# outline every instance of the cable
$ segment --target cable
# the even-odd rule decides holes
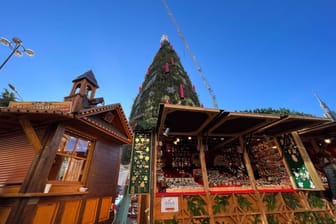
[[[195,66],[205,85],[209,92],[212,97],[213,102],[213,106],[216,108],[218,108],[216,97],[207,80],[206,79],[205,75],[204,75],[202,70],[196,58],[192,52],[190,47],[176,21],[166,1],[167,0],[162,0],[163,5],[164,5],[169,17],[173,23],[179,36],[182,40],[189,54],[190,55]]]

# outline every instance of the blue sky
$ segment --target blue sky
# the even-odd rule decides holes
[[[200,65],[207,80],[216,97],[219,108],[230,111],[270,107],[274,109],[284,108],[323,117],[323,112],[314,95],[315,91],[332,110],[336,110],[336,62],[336,0],[259,0],[253,1],[233,0],[166,0],[176,20]],[[0,90],[7,88],[9,83],[15,86],[25,101],[63,101],[63,97],[69,95],[73,79],[89,70],[93,71],[100,87],[95,97],[104,97],[106,104],[121,103],[127,117],[147,70],[159,48],[161,35],[167,34],[192,82],[196,87],[200,100],[205,107],[213,108],[212,98],[204,84],[165,9],[161,0],[60,0],[56,1],[34,0],[17,0],[14,4],[9,1],[2,2],[0,12],[1,29],[0,36],[9,39],[16,37],[22,39],[24,47],[35,50],[36,55],[32,57],[25,56],[21,58],[13,57],[0,72]],[[0,59],[1,63],[9,54],[11,50],[0,44]]]

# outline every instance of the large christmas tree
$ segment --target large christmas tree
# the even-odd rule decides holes
[[[178,56],[169,41],[167,36],[163,35],[160,42],[160,47],[146,73],[142,84],[139,88],[139,92],[133,104],[129,119],[129,123],[134,131],[152,129],[156,127],[157,123],[159,108],[160,104],[166,103],[193,106],[200,106],[200,104],[195,88],[192,84],[187,73],[184,69]],[[131,146],[126,146],[123,151],[122,160],[122,164],[128,164],[130,160],[131,150]]]
[[[129,120],[130,125],[134,130],[145,129],[150,129],[155,127],[157,122],[159,105],[163,103],[187,105],[190,106],[200,106],[200,103],[194,87],[182,65],[180,60],[173,47],[169,42],[167,36],[163,35],[161,39],[159,51],[156,54],[151,65],[150,64],[141,87],[139,87],[139,92],[133,104]]]

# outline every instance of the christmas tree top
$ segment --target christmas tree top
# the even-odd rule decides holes
[[[170,43],[169,43],[167,35],[162,35],[160,43],[160,47],[146,73],[142,84],[139,88],[139,92],[133,104],[129,120],[131,126],[134,130],[143,129],[151,129],[155,127],[157,123],[159,105],[164,103],[185,105],[192,106],[200,106],[200,103],[194,87],[182,65],[178,56]]]

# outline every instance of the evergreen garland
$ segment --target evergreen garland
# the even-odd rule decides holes
[[[325,203],[321,197],[320,192],[310,192],[308,196],[308,200],[309,204],[312,208],[317,208],[322,209],[325,205]]]
[[[268,210],[272,211],[275,210],[276,206],[276,193],[268,193],[268,195],[267,193],[263,199],[263,202],[265,202],[267,206]]]
[[[280,223],[278,219],[275,215],[271,214],[267,214],[267,220],[268,224],[280,224]]]
[[[198,195],[194,196],[186,196],[188,208],[189,211],[192,216],[196,216],[207,215],[207,212],[205,208],[206,204],[206,203],[203,198]]]
[[[248,199],[241,195],[236,195],[238,202],[238,203],[240,207],[241,208],[246,211],[251,210],[249,211],[254,211],[253,206],[252,208],[252,204]]]
[[[213,206],[213,212],[215,215],[226,211],[226,208],[229,203],[229,201],[230,195],[216,195],[214,199],[215,204]]]
[[[300,203],[298,198],[296,194],[292,193],[285,192],[283,193],[282,194],[282,195],[286,204],[290,208],[294,210],[298,208],[300,208],[303,206]]]

